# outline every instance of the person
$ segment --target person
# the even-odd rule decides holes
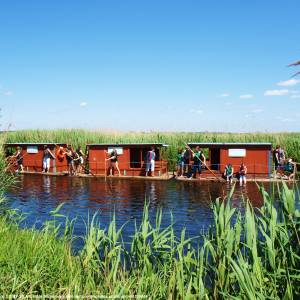
[[[246,165],[243,163],[241,163],[239,170],[239,176],[240,186],[243,186],[241,185],[246,184],[247,166],[246,168]]]
[[[294,173],[295,164],[293,162],[291,158],[289,158],[284,165],[284,170],[286,173],[288,177],[288,181],[289,180],[293,179],[295,174]]]
[[[43,168],[42,172],[44,173],[48,173],[50,169],[50,166],[51,158],[54,159],[55,159],[55,157],[53,153],[52,153],[47,145],[44,145],[43,156]]]
[[[189,174],[191,153],[191,151],[188,145],[186,145],[184,152],[183,159],[184,163],[184,167],[183,174]]]
[[[185,150],[181,148],[178,149],[177,160],[177,177],[183,177],[184,169],[184,156]]]
[[[192,174],[190,177],[191,178],[196,178],[197,174],[197,170],[200,176],[201,176],[202,170],[202,162],[205,166],[206,162],[206,159],[202,151],[199,146],[196,146],[195,151],[196,152],[192,152],[193,165]]]
[[[156,147],[152,146],[151,150],[148,151],[146,157],[146,175],[147,177],[150,171],[151,173],[151,177],[155,176],[154,175],[155,167],[155,159],[156,157],[155,148]]]
[[[119,177],[120,176],[121,176],[120,170],[118,164],[118,154],[116,149],[113,149],[111,153],[107,152],[105,153],[110,154],[110,157],[106,159],[106,161],[110,161],[109,171],[110,175],[111,176],[112,176],[115,168],[117,169]]]
[[[83,166],[84,160],[84,155],[83,150],[82,152],[80,145],[74,153],[74,157],[73,162],[74,160],[74,165],[75,175],[82,173]]]
[[[233,164],[229,164],[225,166],[224,176],[225,176],[228,183],[229,181],[231,185],[233,180],[234,169],[232,165]]]
[[[74,160],[73,153],[74,152],[71,146],[69,145],[67,145],[67,147],[64,153],[66,157],[68,169],[68,173],[71,177],[74,173],[74,163],[73,158]]]
[[[65,152],[63,147],[61,146],[60,146],[57,152],[57,158],[59,162],[63,162],[65,157]]]
[[[274,152],[274,156],[275,170],[278,170],[280,167],[282,163],[285,159],[285,153],[283,149],[282,149],[280,145],[277,145],[275,150]]]
[[[295,174],[294,173],[295,164],[292,160],[291,158],[290,158],[283,161],[282,160],[282,165],[277,170],[277,174],[281,176],[282,179],[286,179],[291,180],[293,179]]]
[[[18,168],[16,172],[20,172],[19,171],[23,172],[24,170],[23,162],[22,149],[21,147],[17,147],[16,152],[12,157],[13,158],[16,160]]]

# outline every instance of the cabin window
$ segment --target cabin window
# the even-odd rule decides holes
[[[228,156],[231,157],[246,157],[246,149],[229,149],[228,152]]]
[[[116,150],[118,155],[122,155],[123,153],[123,148],[119,147],[115,147],[115,148],[110,147],[109,149],[108,147],[108,152],[110,153],[115,149]]]
[[[141,153],[140,149],[134,148],[132,149],[130,149],[130,168],[141,168]]]
[[[30,154],[34,154],[38,153],[38,147],[36,146],[27,146],[27,153]]]

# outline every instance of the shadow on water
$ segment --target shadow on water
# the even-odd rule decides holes
[[[128,222],[124,230],[124,240],[128,239],[134,230],[134,220],[140,223],[145,200],[149,202],[149,220],[155,222],[156,209],[159,207],[163,209],[163,227],[168,226],[171,221],[170,211],[172,211],[175,233],[179,234],[184,226],[188,236],[195,236],[204,231],[212,224],[213,216],[211,209],[211,202],[218,197],[224,198],[230,191],[231,186],[217,182],[190,182],[160,181],[125,180],[111,179],[79,178],[30,175],[24,175],[13,189],[7,195],[11,202],[12,207],[18,209],[27,216],[24,226],[32,226],[41,227],[44,222],[50,218],[50,211],[55,209],[61,202],[65,203],[60,212],[70,219],[77,217],[77,221],[74,230],[75,235],[79,236],[84,235],[86,229],[84,223],[88,221],[88,216],[92,217],[97,211],[102,228],[106,227],[115,211],[118,227]],[[232,199],[233,206],[239,207],[243,205],[243,199],[249,198],[255,207],[260,207],[262,203],[262,198],[255,183],[248,183],[246,187],[236,186]],[[264,184],[266,190],[272,193],[271,185]]]

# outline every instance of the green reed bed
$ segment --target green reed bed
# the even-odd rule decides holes
[[[120,132],[106,132],[75,129],[68,130],[62,129],[56,130],[22,130],[8,133],[6,138],[7,142],[58,142],[71,144],[75,147],[81,145],[84,149],[86,144],[91,143],[141,143],[145,142],[149,143],[160,142],[168,144],[170,147],[164,152],[163,156],[169,160],[171,167],[175,166],[177,151],[178,147],[184,147],[185,143],[190,142],[271,142],[275,147],[278,143],[283,146],[288,156],[293,158],[296,161],[300,162],[300,133],[198,133],[188,132],[184,133],[158,132],[143,133],[133,132],[124,133]]]
[[[162,213],[159,209],[154,224],[149,221],[147,204],[145,205],[142,222],[137,226],[127,245],[123,240],[123,227],[117,229],[114,217],[108,227],[104,229],[97,221],[96,215],[87,225],[83,249],[76,255],[72,254],[71,245],[74,238],[72,234],[72,224],[67,222],[65,229],[59,228],[60,218],[66,219],[60,215],[58,210],[52,212],[53,219],[47,222],[41,232],[34,229],[21,229],[8,217],[0,217],[0,295],[57,295],[64,296],[111,295],[128,298],[135,295],[144,296],[154,299],[300,299],[300,212],[296,208],[296,193],[283,184],[280,190],[280,199],[278,205],[274,206],[274,200],[261,188],[265,203],[260,209],[252,207],[249,202],[245,203],[245,213],[231,206],[229,199],[217,199],[213,204],[214,222],[208,233],[195,239],[193,243],[191,239],[187,237],[183,228],[180,237],[175,236],[172,223],[168,228],[162,228]],[[194,246],[197,241],[202,245]]]

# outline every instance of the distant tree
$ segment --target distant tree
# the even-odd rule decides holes
[[[299,66],[300,64],[300,60],[298,61],[297,61],[289,65],[290,66]],[[295,73],[293,76],[299,75],[300,74],[300,70],[299,72]]]

